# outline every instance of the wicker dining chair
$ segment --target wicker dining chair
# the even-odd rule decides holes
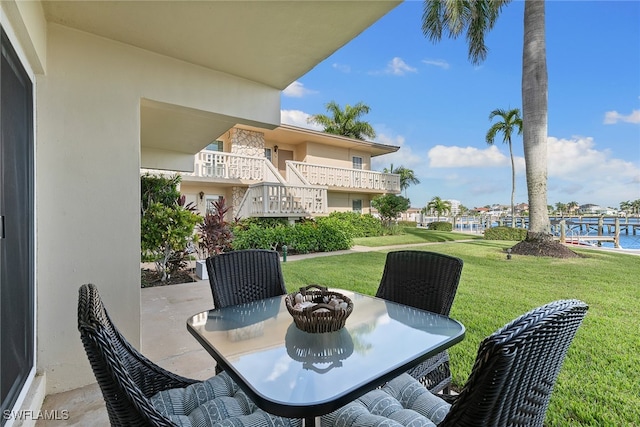
[[[222,308],[228,306],[236,305],[285,294],[286,290],[280,264],[279,252],[268,250],[253,249],[251,250],[242,250],[219,254],[205,259],[215,308]]]
[[[113,324],[94,284],[85,284],[80,287],[78,303],[78,326],[82,342],[105,402],[111,426],[210,426],[221,421],[237,427],[251,427],[257,425],[276,425],[284,427],[301,427],[301,420],[276,417],[261,410],[245,395],[225,372],[202,382],[177,375],[158,366],[134,349]]]
[[[405,426],[418,427],[434,426],[445,427],[485,426],[490,427],[515,426],[542,427],[554,386],[570,345],[589,308],[584,302],[576,300],[560,300],[541,306],[511,321],[481,342],[471,374],[459,395],[444,397],[447,401],[431,393],[415,379],[406,373],[390,381],[381,389],[372,391],[334,412],[321,418],[321,427],[353,427],[363,425],[383,425],[389,418]]]
[[[448,316],[457,290],[464,262],[458,258],[434,252],[405,250],[391,252],[387,254],[383,275],[376,296],[391,301]],[[441,391],[448,392],[451,381],[451,376],[448,353],[446,350],[430,358],[421,364],[409,371],[410,375],[417,379],[432,392],[436,393]]]

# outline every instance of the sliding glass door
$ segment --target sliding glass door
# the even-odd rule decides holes
[[[4,31],[0,28],[1,36],[0,93],[0,379],[1,415],[13,407],[34,365],[34,247],[34,194],[33,91],[31,81],[21,64]],[[1,416],[3,426],[6,422],[6,416]]]

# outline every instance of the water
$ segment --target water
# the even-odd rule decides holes
[[[598,217],[582,217],[554,218],[550,218],[553,224],[564,218],[567,224],[566,236],[570,238],[571,235],[590,236],[588,235],[597,236],[597,231]],[[627,249],[640,250],[640,228],[636,228],[636,235],[633,234],[633,225],[640,225],[640,218],[634,217],[629,219],[623,218],[618,218],[620,225],[620,232],[619,236],[620,242],[620,248]],[[603,233],[604,236],[613,236],[614,227],[609,228],[608,225],[615,224],[615,217],[606,217],[602,219],[604,224]],[[600,246],[604,248],[614,248],[614,242],[600,242]],[[583,224],[581,228],[577,228],[577,223]],[[587,223],[591,227],[586,227]],[[592,243],[597,246],[596,242]]]
[[[636,224],[640,224],[640,218],[634,217],[628,219],[628,223],[625,218],[619,218],[621,228],[619,237],[620,241],[620,248],[632,250],[640,250],[640,228],[636,228],[636,235],[633,234],[633,229],[632,225]],[[571,222],[575,222],[588,223],[594,226],[587,230],[585,226],[582,227],[582,231],[567,231],[567,237],[578,234],[582,236],[589,235],[596,236],[598,231],[594,228],[598,223],[598,217],[585,217],[558,218],[550,217],[553,224],[563,218],[571,228]],[[606,225],[615,223],[615,217],[604,218],[604,226],[603,235],[608,236],[614,236],[608,233],[609,229]],[[473,225],[471,230],[469,230],[469,224],[459,224],[455,229],[466,231],[477,231],[477,225]],[[613,242],[601,242],[601,247],[606,248],[614,248]],[[499,226],[498,222],[494,221],[491,226]]]

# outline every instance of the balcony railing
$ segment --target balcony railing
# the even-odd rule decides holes
[[[312,164],[301,162],[287,161],[287,163],[293,167],[312,185],[319,185],[333,187],[383,191],[396,192],[400,192],[400,175],[385,173],[374,171],[353,169]]]
[[[293,186],[274,183],[263,183],[253,185],[249,187],[239,207],[236,215],[242,218],[251,217],[301,217],[328,213],[327,202],[327,187],[313,186]]]
[[[234,179],[256,181],[264,181],[277,182],[281,180],[273,172],[274,168],[269,168],[267,159],[262,157],[249,156],[223,152],[199,152],[195,159],[194,172],[189,174],[183,174],[186,176],[191,176],[203,178]]]

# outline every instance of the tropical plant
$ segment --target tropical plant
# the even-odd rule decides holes
[[[510,204],[512,218],[515,216],[514,203],[516,176],[512,145],[512,135],[515,130],[519,136],[522,134],[522,128],[523,124],[520,115],[520,110],[516,108],[507,110],[501,109],[494,109],[489,116],[490,121],[499,116],[502,120],[495,123],[491,126],[486,135],[486,142],[492,146],[498,133],[503,134],[503,143],[508,144],[509,149],[512,173],[512,184]],[[515,221],[512,219],[512,227],[515,227]]]
[[[527,240],[551,240],[549,215],[547,209],[547,113],[548,80],[546,61],[545,24],[545,1],[526,1],[524,13],[524,39],[522,85],[523,117],[523,139],[530,218]],[[485,36],[493,27],[502,8],[510,0],[463,0],[457,1],[425,0],[422,27],[424,35],[433,41],[440,41],[444,30],[450,37],[456,38],[465,30],[468,43],[469,58],[473,64],[480,64],[486,57],[488,49],[485,44]]]
[[[384,167],[383,172],[386,173],[395,174],[399,175],[400,179],[400,187],[401,191],[405,191],[405,198],[406,196],[406,189],[411,185],[416,185],[420,183],[420,181],[415,175],[414,171],[401,165],[396,168],[395,169],[392,163],[389,168]]]
[[[177,186],[180,181],[180,176],[176,175],[172,177],[156,176],[146,174],[141,177],[141,258],[155,262],[156,270],[162,281],[166,281],[170,275],[185,264],[184,258],[190,252],[189,248],[193,241],[194,227],[201,218],[196,214],[194,204],[185,204],[186,196],[180,196]]]
[[[566,206],[566,208],[569,214],[573,214],[579,208],[579,204],[575,201],[570,201]]]
[[[563,203],[559,202],[558,201],[555,205],[555,211],[557,215],[563,216],[567,211],[567,205]]]
[[[366,139],[363,137],[375,138],[376,134],[372,126],[367,122],[358,120],[359,118],[370,111],[370,107],[360,102],[354,106],[346,105],[344,111],[334,100],[326,104],[326,109],[331,115],[319,114],[309,117],[308,122],[317,124],[323,127],[323,131],[327,133],[339,135],[361,140]]]
[[[226,200],[222,198],[212,202],[212,208],[204,217],[201,223],[198,224],[198,230],[200,237],[198,244],[205,257],[214,256],[230,249],[233,238],[233,234],[231,230],[231,225],[226,221],[225,216],[230,208],[226,204]]]
[[[389,227],[391,226],[393,222],[401,212],[406,212],[410,206],[410,200],[407,198],[402,196],[391,194],[386,194],[377,197],[371,200],[371,204],[378,212],[383,222]]]
[[[437,221],[440,222],[440,216],[448,212],[451,212],[451,204],[449,201],[443,200],[438,196],[436,196],[431,199],[431,201],[427,203],[425,211],[436,212],[437,216]]]

